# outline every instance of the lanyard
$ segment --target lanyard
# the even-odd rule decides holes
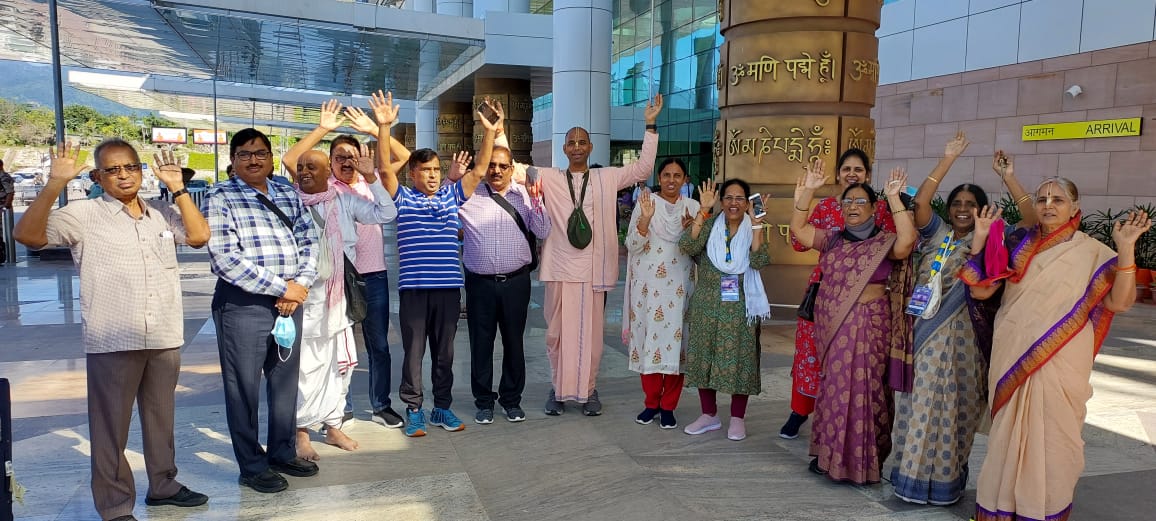
[[[955,249],[960,241],[953,240],[954,230],[944,237],[931,266],[929,279],[935,277],[941,269],[943,264]]]
[[[724,224],[725,253],[725,261],[729,263],[732,262],[732,255],[730,246],[732,237],[729,231],[729,226]]]

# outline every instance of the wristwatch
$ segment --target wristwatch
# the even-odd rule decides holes
[[[176,198],[182,195],[186,195],[190,193],[189,192],[187,188],[183,188],[181,189],[176,191],[172,193],[171,198],[175,202]]]

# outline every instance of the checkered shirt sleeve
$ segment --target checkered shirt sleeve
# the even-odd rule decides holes
[[[318,234],[312,220],[292,186],[268,183],[268,196],[290,219],[293,224],[292,230],[287,229],[278,216],[260,203],[257,192],[237,177],[214,185],[206,196],[203,211],[209,223],[211,235],[208,245],[211,271],[222,279],[251,293],[278,296],[283,295],[287,289],[287,281],[292,280],[305,287],[311,287],[317,275]]]

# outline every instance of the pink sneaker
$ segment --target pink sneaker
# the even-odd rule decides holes
[[[715,416],[704,414],[702,414],[699,418],[685,428],[684,432],[689,435],[699,435],[708,432],[718,430],[721,428],[721,421]]]
[[[740,441],[746,438],[745,421],[743,418],[731,418],[731,420],[728,429],[728,439],[735,441]]]

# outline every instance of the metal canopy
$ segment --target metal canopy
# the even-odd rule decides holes
[[[424,100],[435,89],[443,98],[468,102],[471,88],[446,88],[445,82],[460,66],[478,68],[485,40],[480,20],[406,11],[346,0],[249,0],[241,8],[260,12],[234,11],[237,2],[211,0],[58,0],[62,65],[91,70],[144,74],[165,80],[166,91],[149,91],[151,83],[136,91],[79,85],[75,86],[134,108],[196,114],[212,114],[212,95],[204,86],[213,83],[215,69],[217,85],[248,86],[244,97],[218,92],[217,112],[222,119],[283,122],[292,128],[317,121],[317,99],[365,94],[380,88],[393,91],[396,100]],[[0,4],[0,59],[51,62],[46,0],[6,0]]]

